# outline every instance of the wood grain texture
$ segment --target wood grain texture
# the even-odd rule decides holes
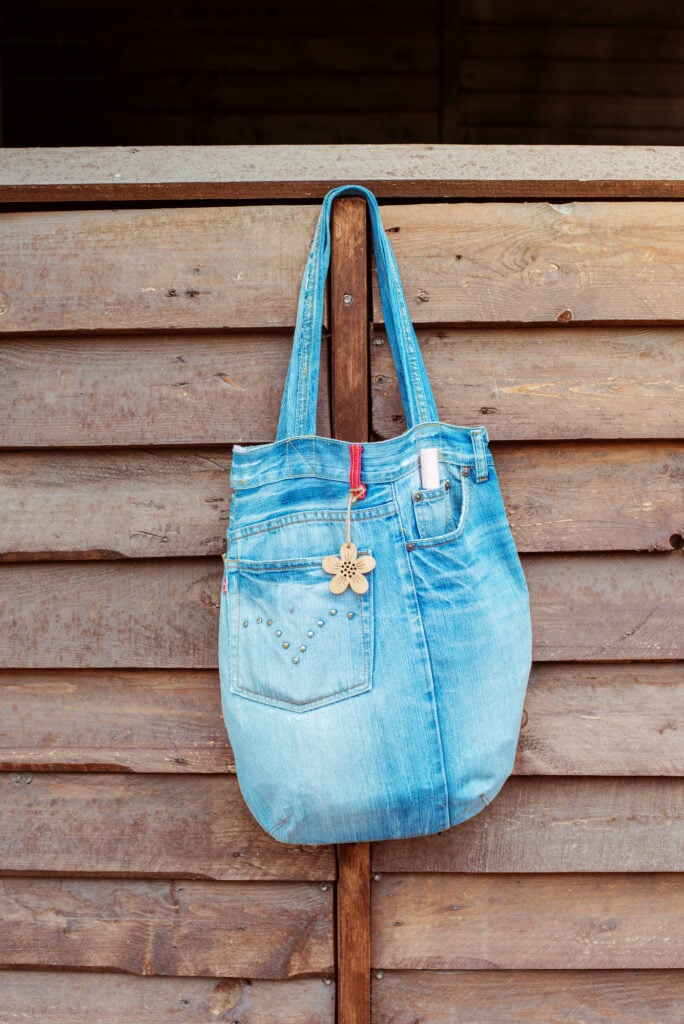
[[[684,972],[647,970],[580,971],[576,970],[546,971],[527,970],[523,972],[482,970],[470,972],[397,971],[384,973],[382,978],[373,982],[374,1024],[492,1024],[493,1020],[514,1024],[613,1024],[619,1021],[631,1024],[679,1024],[684,993]]]
[[[335,989],[330,980],[319,977],[281,981],[249,980],[234,978],[156,978],[73,971],[23,971],[5,970],[2,975],[4,1024],[37,1024],[48,1020],[53,1024],[91,1024],[96,1020],[101,1024],[163,1024],[171,1020],[180,1024],[209,1024],[214,1021],[240,1020],[244,1024],[281,1024],[285,1020],[290,1024],[334,1024]]]
[[[372,844],[373,871],[394,872],[542,873],[546,872],[677,871],[684,870],[684,780],[676,779],[510,778],[494,801],[475,817],[447,831],[431,837]]]
[[[518,550],[531,552],[656,550],[669,551],[679,543],[684,530],[684,442],[669,443],[513,444],[494,445],[492,449],[508,518]]]
[[[412,319],[419,323],[542,323],[680,320],[683,300],[682,265],[684,214],[675,204],[657,203],[577,202],[565,203],[465,203],[394,206],[383,211],[383,221],[396,254]],[[377,290],[374,296],[374,320],[383,322]]]
[[[71,770],[176,773],[223,773],[235,771],[234,759],[222,716],[218,673],[214,672],[105,671],[97,672],[80,671],[8,672],[0,674],[0,770]]]
[[[215,672],[46,670],[42,672],[6,671],[0,675],[0,769],[24,772],[51,770],[125,771],[167,773],[222,773],[234,771],[234,762],[221,712],[219,682]],[[680,708],[684,708],[684,667],[681,663],[593,664],[547,663],[532,666],[514,771],[517,775],[630,776],[684,776],[684,753],[679,737],[684,725]]]
[[[41,563],[0,566],[0,656],[8,667],[68,668],[215,668],[217,664],[217,635],[221,574],[221,559],[198,559],[136,560],[132,562]]]
[[[0,455],[0,505],[5,511],[0,527],[0,560],[79,559],[101,559],[217,555],[225,551],[230,499],[230,449],[178,450],[158,449],[140,450],[130,448],[123,450],[33,452],[29,453],[5,452]]]
[[[8,878],[0,880],[0,915],[7,925],[0,934],[0,966],[5,967],[100,969],[143,975],[185,975],[215,977],[285,978],[300,975],[330,973],[333,961],[332,906],[330,887],[323,890],[318,883],[219,883],[159,881]]]
[[[388,969],[563,969],[672,968],[682,966],[684,945],[681,880],[674,874],[621,874],[609,875],[386,875],[373,885],[373,967]]]
[[[24,773],[2,772],[0,776],[0,803],[3,808],[3,830],[0,836],[0,873],[12,875],[41,874],[77,876],[115,876],[211,879],[216,880],[327,881],[336,878],[334,848],[278,844],[255,822],[242,799],[235,776]]]
[[[521,775],[654,776],[684,776],[684,751],[680,736],[684,725],[684,663],[675,662],[658,664],[538,664],[533,667],[527,692],[514,772]]]
[[[158,557],[220,555],[224,550],[229,507],[230,451],[219,448],[198,450],[157,448],[97,451],[6,452],[0,455],[0,505],[5,513],[0,523],[0,561]],[[640,443],[492,444],[492,448],[507,513],[519,552],[583,551],[670,550],[684,533],[684,441]]]
[[[366,203],[362,197],[342,197],[334,200],[331,217],[330,317],[331,331],[331,405],[332,437],[356,443],[367,441],[369,428],[369,394],[368,335],[369,331],[368,246]]]
[[[614,554],[599,555],[524,556],[524,570],[530,591],[534,658],[540,661],[644,659],[653,660],[681,657],[682,649],[679,627],[684,613],[684,591],[681,586],[682,560],[678,552],[637,556]]]
[[[369,1024],[371,1017],[371,1008],[369,978],[370,972],[371,915],[370,843],[350,843],[337,845],[338,877],[336,891],[337,946],[336,951],[337,975],[338,1024]]]
[[[242,206],[12,213],[0,223],[0,278],[13,284],[3,292],[2,332],[134,329],[273,328],[293,325],[298,289],[317,210],[304,206]],[[520,323],[664,321],[681,320],[684,216],[675,202],[574,203],[469,203],[393,206],[383,210],[383,222],[392,237],[412,318],[419,323]],[[382,313],[376,293],[373,317],[382,323]]]
[[[219,444],[268,442],[274,440],[292,341],[290,334],[216,334],[131,335],[5,339],[0,342],[0,400],[5,413],[0,420],[0,445],[10,447],[101,446],[105,447],[141,444]],[[320,433],[329,434],[327,352],[323,352],[317,426]]]
[[[143,559],[127,562],[20,563],[0,565],[0,655],[6,668],[161,668],[215,669],[217,662],[218,599],[221,577],[220,559]],[[682,653],[680,624],[683,611],[684,591],[681,586],[681,554],[675,550],[669,554],[523,555],[523,566],[531,594],[534,659],[540,661],[593,661],[677,659]],[[418,551],[415,571],[420,571]]]
[[[132,209],[13,213],[0,221],[0,279],[9,283],[3,290],[1,328],[2,332],[133,329],[250,328],[284,327],[294,324],[300,277],[307,257],[317,211],[307,206]]]
[[[421,349],[442,421],[472,426],[484,424],[492,440],[540,440],[578,438],[676,438],[684,433],[684,413],[681,399],[684,364],[684,332],[681,328],[583,327],[566,328],[451,328],[419,332]],[[372,346],[372,401],[374,430],[381,440],[405,430],[396,376],[387,343]]]
[[[392,145],[285,145],[73,146],[13,148],[4,153],[0,179],[0,202],[226,199],[321,199],[330,187],[352,181],[366,185],[380,197],[410,197],[569,198],[607,196],[681,198],[684,193],[684,147],[677,145],[646,146],[642,145],[553,146],[396,144]],[[594,56],[604,57],[606,40],[620,48],[621,32],[613,25],[580,31],[569,26],[563,32],[542,34],[543,52],[562,57],[569,47],[574,55],[589,56],[586,48],[588,36],[601,48]],[[497,36],[510,54],[512,26],[484,28],[468,33],[468,52],[477,55],[488,52]],[[639,47],[654,46],[653,57],[672,59],[671,47],[677,36],[671,29],[653,36],[638,32]],[[382,47],[375,46],[374,61],[388,47],[385,34]],[[524,42],[530,38],[530,26],[524,26]],[[326,61],[334,59],[326,46]]]

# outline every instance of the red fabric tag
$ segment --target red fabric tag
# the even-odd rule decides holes
[[[367,488],[365,484],[361,482],[361,467],[363,446],[359,444],[352,444],[350,447],[350,488],[354,496],[358,499],[366,498]]]

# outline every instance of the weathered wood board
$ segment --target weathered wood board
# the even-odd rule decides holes
[[[128,445],[257,443],[274,440],[293,336],[263,332],[248,333],[162,333],[4,339],[0,344],[0,397],[4,414],[0,420],[0,443],[8,447],[115,447]],[[327,349],[323,346],[319,393],[319,432],[329,435]]]
[[[160,1024],[172,1020],[178,1024],[208,1024],[212,1021],[240,1020],[244,1024],[281,1024],[285,1020],[290,1024],[335,1024],[335,988],[331,978],[316,977],[283,981],[250,980],[235,978],[144,977],[76,971],[25,971],[5,970],[2,975],[4,1024],[71,1024],[132,1024]]]
[[[684,779],[648,779],[542,778],[510,778],[494,801],[479,814],[454,828],[431,837],[373,844],[372,863],[374,871],[393,872],[543,873],[547,872],[614,871],[618,865],[623,872],[684,870],[684,821],[681,813],[684,802]]]
[[[627,325],[616,327],[446,327],[417,333],[441,420],[466,426],[485,425],[493,440],[531,440],[680,437],[684,431],[682,392],[684,369],[684,332],[680,326],[638,328]],[[405,427],[394,366],[383,333],[379,333],[371,350],[374,431],[382,439],[400,433]]]
[[[230,199],[321,199],[330,187],[352,181],[367,185],[380,197],[544,198],[571,197],[675,198],[683,196],[684,162],[680,145],[644,145],[648,129],[643,128],[634,146],[616,145],[574,146],[395,144],[391,146],[347,143],[334,149],[329,145],[185,145],[38,147],[8,149],[0,173],[0,202]],[[512,52],[547,57],[596,59],[636,52],[641,60],[674,62],[683,58],[682,32],[671,29],[649,31],[612,25],[566,26],[562,32],[549,33],[543,25],[469,26],[468,51],[473,58],[507,58]],[[391,52],[384,24],[382,47],[359,36],[358,28],[347,40],[336,31],[334,49],[327,40],[289,37],[289,46],[277,48],[279,62],[301,61],[301,53],[323,52],[326,68],[333,68],[353,50],[356,61],[372,51],[373,67],[383,66]],[[155,55],[165,44],[173,48],[174,67],[182,71],[187,50],[180,51],[172,37],[156,35],[152,48],[147,39],[139,50],[139,37],[127,39],[127,61],[141,54],[147,68],[154,68]],[[240,60],[273,59],[274,49],[264,50],[263,23],[258,38],[237,37],[234,25],[230,37],[238,44],[231,57],[240,68]],[[27,46],[33,61],[40,61],[42,39],[33,22],[28,40],[16,35],[6,56],[7,67],[21,60]],[[424,39],[415,31],[423,24],[413,16],[410,31],[401,41],[402,65],[422,42],[422,67],[435,63],[434,51],[427,64]],[[60,24],[61,46],[68,57],[70,41]],[[93,52],[82,46],[80,61],[93,60]],[[203,69],[210,70],[211,55],[203,50]],[[219,51],[221,67],[225,61],[225,39]],[[397,4],[392,5],[391,23],[396,18]],[[79,24],[79,38],[88,40]],[[366,26],[367,6],[360,21]]]
[[[0,225],[0,279],[11,282],[0,301],[3,332],[146,329],[165,330],[290,327],[294,322],[298,289],[317,214],[315,207],[283,206],[271,207],[248,206],[10,213]],[[565,203],[432,203],[389,207],[382,216],[396,252],[412,320],[421,324],[468,323],[666,322],[679,320],[684,299],[683,262],[684,214],[674,202],[577,202]],[[376,294],[374,317],[380,323],[383,314]]]
[[[186,975],[212,977],[286,978],[300,975],[329,973],[333,970],[332,888],[325,883],[224,882],[121,880],[45,879],[16,877],[0,879],[0,917],[10,925],[0,930],[0,967],[98,969],[144,975]]]
[[[684,963],[684,910],[681,878],[670,874],[620,874],[528,875],[415,875],[384,875],[373,886],[373,967],[385,969],[564,969],[681,968]]]
[[[333,880],[336,875],[334,848],[282,844],[275,841],[258,825],[246,807],[234,775],[198,775],[13,773],[1,772],[0,777],[0,803],[4,826],[0,836],[0,874],[48,874],[70,876],[123,876],[178,879],[292,881]]]
[[[635,1024],[680,1024],[684,990],[684,971],[630,970],[491,971],[483,970],[453,972],[419,971],[391,971],[373,982],[373,1024],[414,1024],[415,1020],[441,1024],[493,1024],[494,1020],[514,1024],[613,1024],[619,1021]]]

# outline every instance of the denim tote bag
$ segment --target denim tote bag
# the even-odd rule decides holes
[[[222,706],[243,797],[261,827],[282,843],[316,844],[389,839],[437,833],[471,817],[488,804],[512,771],[531,660],[531,629],[527,586],[507,521],[485,427],[466,428],[440,422],[405,300],[398,270],[373,193],[358,185],[336,187],[325,197],[304,274],[291,356],[275,442],[233,449],[230,514],[220,607],[219,656]],[[330,261],[330,211],[338,195],[364,195],[368,206],[384,318],[408,427],[399,437],[360,445],[315,435],[325,281]],[[436,448],[437,485],[424,488],[419,453]]]

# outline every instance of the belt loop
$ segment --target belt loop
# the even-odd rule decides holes
[[[476,482],[485,482],[488,478],[488,472],[486,450],[486,446],[488,439],[485,428],[475,428],[470,431],[475,459]]]

